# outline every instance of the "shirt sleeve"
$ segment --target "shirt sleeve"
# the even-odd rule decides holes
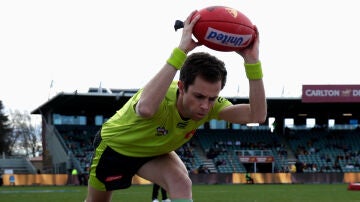
[[[233,105],[228,99],[224,98],[219,96],[216,101],[212,109],[209,114],[209,118],[211,119],[215,119],[219,120],[218,114],[219,116],[219,114],[225,107]]]

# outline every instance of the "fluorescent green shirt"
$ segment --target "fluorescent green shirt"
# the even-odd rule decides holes
[[[135,106],[140,97],[142,90],[138,92],[119,110],[106,122],[102,125],[101,135],[104,142],[110,147],[116,151],[124,155],[136,157],[149,157],[168,153],[177,149],[190,140],[199,126],[212,119],[218,119],[218,114],[223,108],[233,104],[225,98],[218,97],[213,107],[205,118],[199,121],[189,120],[183,120],[180,116],[176,107],[177,89],[178,89],[176,80],[171,85],[155,116],[151,118],[143,118],[137,115],[135,111]]]

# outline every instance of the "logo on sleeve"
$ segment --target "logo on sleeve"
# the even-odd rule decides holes
[[[157,130],[156,136],[164,136],[168,134],[168,130],[166,129],[164,128],[166,127],[158,127]]]
[[[217,101],[219,102],[217,103],[222,103],[226,101],[227,99],[222,97],[218,97]]]
[[[196,131],[197,130],[193,130],[189,132],[185,135],[185,137],[183,138],[188,139],[192,138]]]
[[[187,121],[185,122],[181,122],[177,123],[177,128],[185,128],[187,126],[189,122]]]

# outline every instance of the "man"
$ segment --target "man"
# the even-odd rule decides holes
[[[246,183],[249,184],[254,184],[254,181],[250,174],[251,173],[246,172],[245,176],[246,180]]]
[[[205,53],[193,53],[187,57],[188,53],[200,45],[192,39],[192,29],[200,17],[196,16],[191,22],[190,18],[197,12],[193,11],[184,22],[184,26],[179,46],[173,52],[163,67],[154,77],[102,126],[94,141],[95,151],[90,171],[87,202],[102,202],[111,200],[112,191],[130,187],[132,178],[135,174],[161,186],[167,191],[172,202],[192,202],[192,183],[184,164],[174,151],[190,140],[197,128],[212,119],[224,120],[229,122],[242,124],[249,123],[263,123],[266,119],[267,107],[262,76],[261,65],[259,59],[259,41],[258,36],[251,47],[237,52],[244,59],[246,75],[249,79],[249,104],[240,104],[234,105],[218,95],[225,84],[227,74],[224,63],[215,57]],[[173,81],[177,71],[181,69],[179,81]]]
[[[172,202],[170,201],[172,200],[168,199],[166,190],[158,185],[154,183],[153,185],[152,196],[152,202],[159,202],[158,198],[159,194],[159,190],[161,191],[162,199],[161,201],[164,202]]]

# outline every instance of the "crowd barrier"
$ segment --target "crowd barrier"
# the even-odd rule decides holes
[[[12,185],[10,182],[10,176],[14,176],[14,185],[17,186],[39,185],[66,185],[68,181],[68,175],[66,174],[3,174],[2,177],[3,181],[3,185]]]
[[[252,173],[250,174],[254,181],[255,184],[312,184],[316,183],[321,184],[344,183],[349,183],[360,182],[360,173]],[[78,180],[71,175],[63,174],[13,174],[15,181],[14,186],[25,186],[44,185],[61,186],[71,184]],[[210,174],[190,174],[193,184],[239,184],[246,183],[245,173],[232,173],[227,174],[221,173],[212,173]],[[151,182],[136,175],[133,179],[133,184],[151,184]],[[2,177],[4,186],[9,186],[14,185],[9,182],[11,174],[4,174]]]

